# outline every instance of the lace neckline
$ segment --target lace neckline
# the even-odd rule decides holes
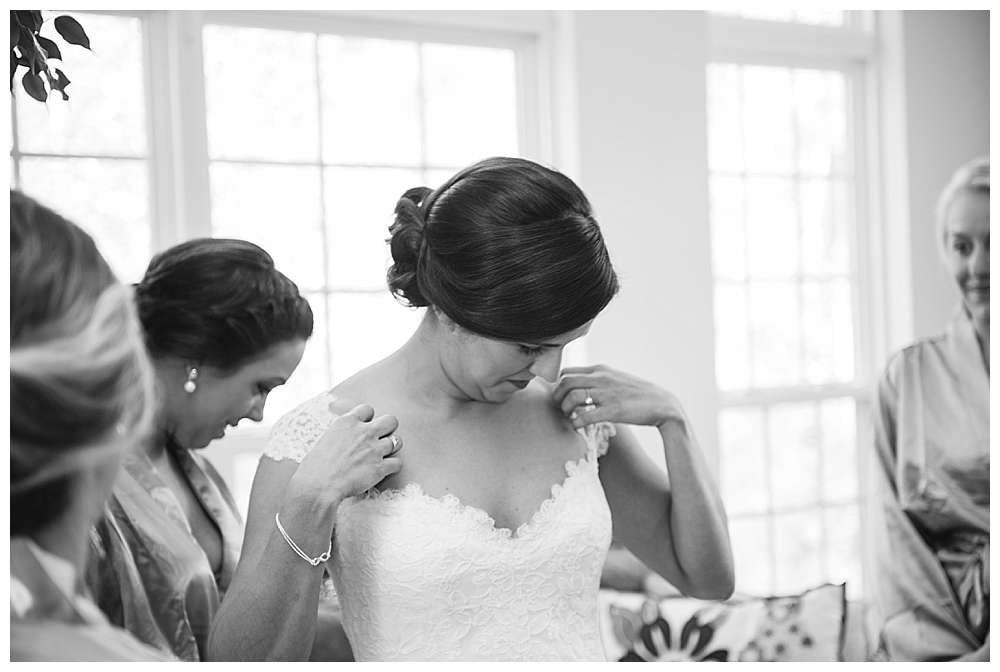
[[[545,514],[561,499],[561,495],[571,483],[575,475],[584,471],[583,466],[589,462],[589,455],[585,455],[575,460],[568,460],[564,466],[567,475],[563,481],[551,485],[550,494],[528,520],[522,523],[515,529],[497,526],[495,520],[483,509],[463,503],[459,498],[449,493],[440,498],[426,494],[419,483],[412,482],[399,489],[379,490],[373,488],[363,495],[356,498],[360,501],[395,501],[410,497],[415,497],[433,506],[441,506],[459,516],[468,518],[484,529],[492,539],[516,542],[527,537],[531,531],[538,527]]]

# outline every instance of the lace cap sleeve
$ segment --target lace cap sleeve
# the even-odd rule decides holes
[[[263,454],[276,461],[288,459],[300,462],[338,416],[329,407],[335,397],[327,392],[305,402],[280,418],[271,431]]]
[[[607,453],[609,445],[610,438],[616,435],[617,431],[614,424],[609,422],[602,422],[589,425],[578,430],[584,437],[591,453],[595,457],[602,457]]]

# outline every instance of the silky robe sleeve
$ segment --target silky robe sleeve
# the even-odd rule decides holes
[[[873,421],[875,450],[873,474],[874,488],[869,507],[869,550],[874,577],[873,594],[883,623],[878,655],[894,660],[949,660],[976,650],[980,646],[967,627],[946,574],[933,550],[927,543],[914,521],[902,506],[898,484],[902,482],[897,450],[898,422],[920,408],[901,410],[898,380],[902,368],[897,355],[879,382]],[[902,403],[910,404],[920,398],[919,380],[914,394],[908,394]]]

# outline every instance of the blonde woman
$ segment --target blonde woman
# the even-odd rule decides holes
[[[129,290],[120,285],[88,234],[19,192],[11,191],[11,357],[10,660],[36,660],[162,660],[167,657],[112,626],[80,589],[90,527],[99,516],[118,472],[119,462],[126,448],[149,430],[152,412],[152,377]]]
[[[908,345],[891,359],[878,387],[875,427],[878,497],[874,502],[871,551],[876,574],[875,597],[884,622],[878,656],[892,660],[989,660],[989,508],[990,504],[989,401],[990,272],[989,267],[989,157],[983,157],[960,167],[940,197],[937,214],[937,236],[946,269],[954,279],[961,299],[944,334]]]

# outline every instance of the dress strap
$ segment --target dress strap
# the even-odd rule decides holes
[[[617,431],[615,425],[609,422],[593,423],[577,430],[584,437],[588,450],[587,457],[588,461],[593,462],[607,453],[609,446],[609,442],[610,438],[616,435]]]

